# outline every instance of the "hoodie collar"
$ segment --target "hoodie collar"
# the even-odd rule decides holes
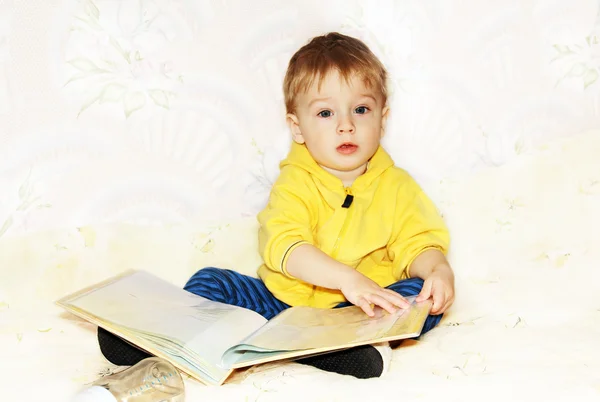
[[[280,169],[288,165],[292,165],[303,169],[319,179],[326,186],[332,188],[345,188],[341,180],[318,165],[312,157],[305,145],[292,142],[291,149],[287,157],[280,164]],[[366,188],[378,177],[386,170],[394,165],[393,160],[380,145],[368,164],[366,171],[353,182],[352,187],[356,192]]]

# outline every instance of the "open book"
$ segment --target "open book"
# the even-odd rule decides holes
[[[419,336],[431,308],[431,301],[417,303],[410,297],[411,307],[392,314],[376,307],[376,317],[369,317],[358,307],[354,306],[332,309],[324,309],[300,306],[289,308],[270,320],[248,309],[212,301],[196,295],[143,271],[129,271],[123,274],[84,289],[57,301],[59,306],[121,337],[141,349],[169,361],[182,371],[205,384],[220,385],[227,379],[234,369],[277,360],[284,360],[334,351],[360,345]]]

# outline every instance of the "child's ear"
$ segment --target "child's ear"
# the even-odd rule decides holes
[[[381,124],[381,131],[380,138],[383,138],[385,134],[385,132],[387,121],[389,114],[389,107],[387,106],[385,106],[382,111]]]
[[[299,121],[296,115],[289,112],[286,116],[286,121],[290,129],[291,134],[294,141],[299,144],[303,144],[305,142],[299,127]]]

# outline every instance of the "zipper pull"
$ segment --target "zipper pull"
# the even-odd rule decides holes
[[[346,196],[342,205],[342,208],[349,208],[353,201],[354,197],[351,193],[350,189],[348,188],[345,189],[346,193]]]

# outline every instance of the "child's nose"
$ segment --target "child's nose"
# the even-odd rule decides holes
[[[354,125],[350,119],[345,119],[339,122],[337,129],[339,135],[340,134],[344,134],[348,133],[353,134],[355,130],[355,129]]]

